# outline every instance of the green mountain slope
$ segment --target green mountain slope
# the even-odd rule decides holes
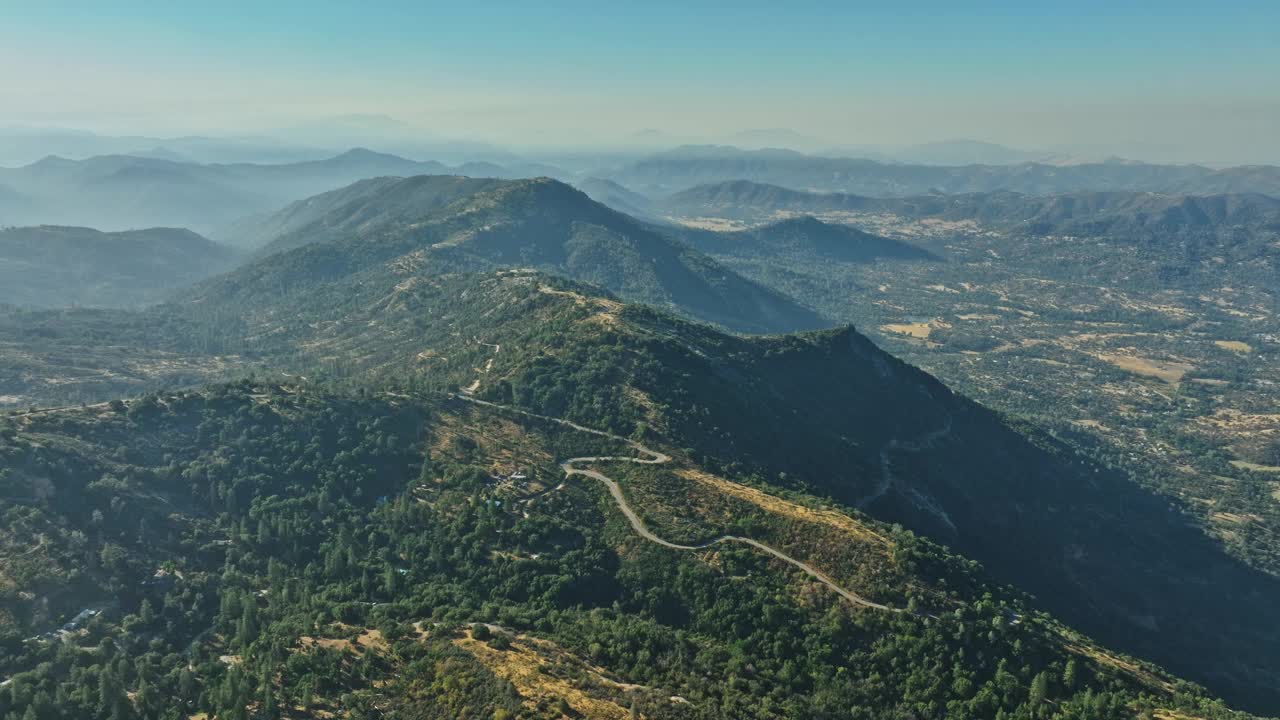
[[[670,236],[592,201],[581,192],[551,179],[496,182],[412,178],[379,190],[376,216],[357,233],[328,242],[302,246],[292,252],[263,259],[209,283],[191,295],[196,302],[219,307],[241,306],[248,312],[277,313],[294,298],[309,304],[319,295],[372,291],[391,292],[393,285],[424,275],[505,267],[532,267],[605,287],[630,300],[663,306],[740,331],[771,332],[817,327],[823,322],[815,313],[724,268]],[[458,186],[476,191],[410,222],[401,220],[417,213],[419,194],[432,198],[426,205],[442,202]],[[281,241],[286,245],[307,239],[312,230],[321,238],[332,237],[327,229],[305,226]],[[337,216],[365,218],[370,203],[339,204]],[[442,181],[451,183],[445,192],[435,190]]]
[[[1001,580],[1032,591],[1046,606],[1116,646],[1156,659],[1237,698],[1265,706],[1278,696],[1271,668],[1276,661],[1275,607],[1267,600],[1280,591],[1276,579],[1241,565],[1190,524],[1182,513],[1117,473],[1084,462],[1060,444],[1026,431],[955,395],[932,378],[884,354],[859,334],[848,330],[779,339],[737,339],[639,311],[624,311],[625,326],[600,321],[600,338],[579,330],[585,345],[540,343],[542,356],[531,362],[522,347],[495,359],[492,375],[503,380],[478,388],[481,395],[629,433],[643,424],[684,445],[705,463],[735,477],[746,476],[822,494],[924,532],[985,563]],[[1230,596],[1205,597],[1203,587],[1232,587]],[[492,333],[481,341],[503,343]]]
[[[713,475],[753,486],[813,494],[923,532],[982,562],[998,580],[1033,592],[1038,603],[1112,646],[1158,661],[1249,707],[1268,708],[1274,700],[1275,618],[1275,579],[1242,566],[1189,524],[1186,517],[1116,473],[1082,461],[1063,446],[1009,423],[950,392],[930,377],[890,357],[850,329],[796,337],[749,339],[730,336],[653,311],[595,297],[580,287],[525,271],[484,275],[426,275],[390,288],[357,282],[272,314],[237,319],[244,354],[271,368],[363,385],[375,377],[421,389],[469,388],[477,377],[476,395],[619,433],[658,438]],[[1205,587],[1232,587],[1232,593],[1205,594]]]
[[[475,403],[390,391],[340,394],[309,386],[242,383],[106,406],[6,418],[0,428],[0,510],[6,518],[0,575],[1,710],[59,717],[145,717],[175,711],[231,717],[282,710],[291,716],[482,717],[727,718],[842,716],[1127,718],[1146,711],[1192,718],[1240,717],[1154,668],[1105,650],[1027,607],[1025,597],[987,583],[973,565],[905,532],[805,496],[774,494],[712,476],[684,456],[649,471],[601,461],[594,466],[619,478],[653,527],[676,538],[732,530],[801,556],[840,583],[914,613],[855,606],[792,567],[751,546],[674,551],[635,535],[600,482],[562,475],[555,460],[576,455],[626,453],[620,441]],[[571,317],[583,308],[571,295],[549,296]]]
[[[260,247],[261,255],[283,251],[306,244],[325,242],[418,219],[461,198],[500,185],[502,181],[447,175],[428,175],[409,178],[391,177],[372,178],[326,193],[295,202],[264,220],[248,224],[232,234],[239,245]]]
[[[28,306],[137,306],[160,300],[170,292],[227,269],[236,257],[233,251],[187,230],[166,228],[107,233],[87,228],[40,226],[0,229],[0,303]]]

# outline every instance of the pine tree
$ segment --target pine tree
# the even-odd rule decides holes
[[[1074,690],[1078,682],[1078,667],[1075,659],[1072,658],[1067,661],[1063,675],[1063,683],[1068,690]]]
[[[278,716],[277,707],[274,689],[269,682],[264,683],[263,697],[260,715],[267,720],[277,720]]]
[[[1029,703],[1034,707],[1042,705],[1048,698],[1050,683],[1048,673],[1042,671],[1034,677],[1030,689]]]

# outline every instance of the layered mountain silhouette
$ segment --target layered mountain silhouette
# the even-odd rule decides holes
[[[574,183],[576,187],[598,202],[635,217],[650,217],[653,213],[653,202],[649,197],[629,189],[613,181],[595,177],[591,177]]]
[[[211,234],[222,240],[234,239],[235,234],[226,230],[245,217],[269,214],[287,203],[373,177],[436,174],[519,177],[556,170],[543,165],[504,167],[490,163],[470,163],[454,168],[432,161],[421,162],[365,149],[354,149],[324,160],[277,164],[201,164],[161,158],[124,155],[98,156],[79,161],[50,156],[20,168],[0,168],[0,187],[7,187],[15,196],[6,201],[0,190],[0,224],[16,225],[41,224],[84,225],[109,230],[154,226],[180,226]]]
[[[704,184],[741,180],[779,185],[788,188],[885,196],[905,196],[931,192],[962,193],[1004,190],[1034,194],[1092,191],[1144,191],[1185,194],[1252,193],[1280,195],[1280,168],[1272,166],[1241,166],[1217,170],[1197,165],[1159,165],[1124,161],[1066,164],[1028,162],[1006,165],[968,165],[950,166],[883,163],[865,159],[821,157],[785,150],[745,150],[724,146],[686,146],[634,161],[605,177],[632,188],[664,188],[669,192]]]

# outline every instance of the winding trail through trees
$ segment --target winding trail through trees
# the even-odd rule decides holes
[[[823,572],[764,543],[741,536],[723,535],[696,545],[684,545],[665,540],[652,532],[629,504],[617,481],[595,470],[577,467],[577,465],[604,462],[628,462],[653,465],[671,462],[671,457],[633,440],[600,430],[586,427],[565,419],[535,413],[517,408],[478,399],[465,391],[451,396],[468,402],[556,423],[583,432],[619,441],[647,457],[611,456],[586,456],[570,458],[560,464],[567,477],[577,475],[594,479],[604,484],[620,510],[638,535],[648,541],[670,549],[684,551],[698,551],[723,543],[738,543],[748,545],[796,567],[855,605],[890,612],[904,612],[899,608],[895,608],[869,600],[841,586]]]

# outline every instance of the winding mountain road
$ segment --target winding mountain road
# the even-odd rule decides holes
[[[581,476],[594,479],[604,484],[618,507],[636,533],[645,540],[670,549],[684,551],[698,551],[723,543],[741,543],[762,551],[801,570],[854,605],[891,612],[904,612],[899,608],[895,608],[869,600],[841,586],[823,572],[764,543],[741,536],[723,535],[697,545],[686,545],[672,542],[662,538],[651,531],[630,505],[615,480],[595,470],[577,467],[575,465],[605,462],[628,462],[653,465],[663,464],[672,461],[670,456],[647,447],[633,440],[600,430],[583,426],[567,420],[478,399],[465,391],[452,397],[476,404],[557,423],[575,430],[622,442],[646,457],[612,456],[586,456],[570,458],[560,464],[566,476]]]

